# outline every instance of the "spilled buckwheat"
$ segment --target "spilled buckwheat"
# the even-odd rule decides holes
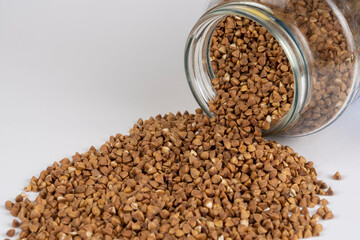
[[[66,158],[42,171],[38,178],[33,177],[29,185],[25,190],[39,193],[35,201],[31,201],[26,197],[20,201],[6,204],[12,215],[20,219],[20,239],[214,239],[218,240],[225,239],[259,240],[264,239],[295,239],[319,235],[322,230],[319,219],[331,219],[332,213],[326,206],[320,207],[317,213],[311,216],[308,209],[320,204],[320,195],[326,194],[322,188],[327,185],[318,180],[312,162],[308,162],[289,147],[257,137],[237,126],[231,127],[218,123],[216,118],[210,119],[198,109],[196,114],[171,114],[160,116],[144,121],[140,119],[127,136],[119,134],[113,137],[98,150],[93,147],[83,154],[76,153],[71,160]]]

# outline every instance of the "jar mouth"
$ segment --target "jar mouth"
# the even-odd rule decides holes
[[[281,20],[275,17],[270,9],[260,4],[245,2],[232,2],[222,4],[211,9],[202,16],[192,30],[187,41],[185,51],[185,70],[188,83],[193,94],[196,100],[205,113],[211,118],[215,115],[209,111],[208,101],[215,98],[216,94],[211,81],[215,76],[213,72],[210,57],[210,48],[211,38],[216,27],[225,16],[240,16],[254,21],[266,28],[280,44],[286,54],[293,71],[294,81],[294,100],[288,113],[279,120],[276,124],[272,124],[269,130],[262,131],[264,136],[280,134],[295,124],[309,99],[310,87],[310,75],[309,60],[306,56],[310,55],[305,54],[309,49],[303,48],[304,44],[300,43],[306,40],[301,39],[302,34],[297,34]]]

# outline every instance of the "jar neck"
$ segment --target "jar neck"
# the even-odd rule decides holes
[[[211,80],[215,77],[212,69],[209,50],[212,34],[216,27],[223,18],[230,15],[241,16],[252,20],[258,23],[267,29],[277,40],[282,47],[287,56],[292,68],[294,77],[294,98],[292,106],[290,110],[277,124],[273,125],[270,129],[263,132],[264,135],[274,135],[282,132],[293,125],[298,119],[302,111],[309,100],[311,85],[311,69],[309,68],[311,60],[311,54],[305,39],[303,39],[301,33],[296,31],[279,19],[274,16],[271,10],[260,4],[251,2],[227,1],[225,3],[219,4],[204,14],[197,23],[191,32],[186,44],[185,55],[185,69],[188,82],[192,92],[198,103],[207,115],[212,116],[214,115],[209,111],[208,102],[216,97],[216,93],[212,85]]]

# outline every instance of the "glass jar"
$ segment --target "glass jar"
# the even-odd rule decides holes
[[[214,98],[216,94],[211,82],[214,77],[209,50],[213,31],[221,20],[226,16],[233,15],[248,18],[258,23],[267,29],[278,41],[284,50],[292,67],[294,78],[294,100],[290,111],[279,121],[271,126],[269,130],[264,131],[263,135],[271,135],[280,134],[290,136],[300,136],[310,134],[324,129],[337,119],[344,111],[360,94],[360,67],[359,63],[360,51],[360,0],[210,0],[206,12],[198,21],[190,34],[186,45],[185,58],[185,68],[188,82],[195,98],[206,114],[213,115],[209,110],[208,101]]]

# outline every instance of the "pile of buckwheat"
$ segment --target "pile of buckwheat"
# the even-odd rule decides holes
[[[39,177],[33,177],[25,191],[39,192],[34,202],[22,194],[17,196],[14,203],[7,200],[5,207],[21,221],[14,220],[12,226],[21,229],[19,238],[31,240],[58,239],[64,240],[97,239],[189,239],[240,240],[297,239],[318,236],[323,229],[318,220],[334,218],[327,206],[328,201],[318,195],[333,195],[333,191],[322,181],[318,180],[313,164],[297,154],[291,148],[263,138],[260,130],[269,128],[270,123],[278,121],[290,108],[293,95],[293,79],[291,69],[283,51],[277,42],[265,29],[253,22],[236,17],[228,17],[215,30],[212,49],[213,67],[218,77],[212,81],[219,96],[209,104],[216,113],[216,117],[210,119],[199,109],[194,113],[159,115],[144,121],[140,119],[127,135],[118,134],[98,149],[93,147],[83,154],[76,153],[71,160],[66,158],[42,171]],[[9,237],[14,236],[16,230],[12,229],[7,233]],[[318,208],[315,214],[309,214],[309,208]]]
[[[318,194],[325,195],[326,184],[316,179],[316,172],[312,163],[307,161],[290,148],[243,131],[241,127],[227,127],[203,115],[201,110],[197,110],[197,114],[181,114],[160,116],[144,121],[140,119],[127,136],[119,135],[113,137],[98,150],[93,147],[86,153],[73,155],[72,160],[64,159],[43,171],[38,178],[33,177],[30,184],[25,190],[40,192],[35,202],[18,195],[15,203],[7,202],[6,206],[12,215],[20,219],[20,239],[212,239],[220,240],[225,239],[295,239],[319,235],[322,230],[319,220],[332,218],[332,212],[326,207],[327,201],[319,199]],[[319,203],[323,204],[313,216],[309,215],[308,207],[314,208]]]

